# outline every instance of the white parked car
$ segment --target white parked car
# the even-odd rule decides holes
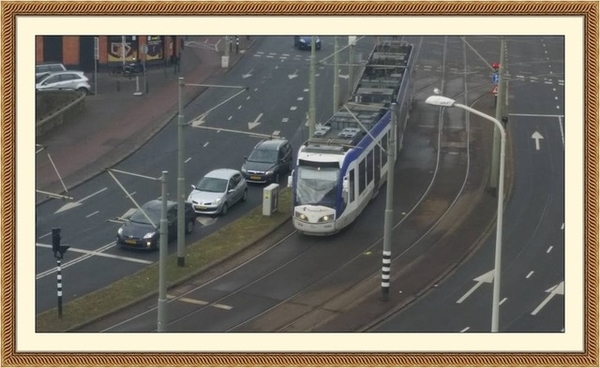
[[[38,80],[36,80],[36,90],[40,91],[43,90],[76,90],[88,94],[91,89],[88,78],[84,74],[84,72],[78,71],[65,71],[63,72],[58,72],[45,75]]]
[[[66,67],[61,63],[43,63],[45,64],[40,64],[36,65],[36,78],[37,78],[44,75],[56,72],[67,71]]]
[[[188,198],[187,201],[191,203],[194,210],[197,214],[218,215],[225,215],[230,207],[240,201],[245,201],[247,197],[248,187],[246,180],[238,170],[222,168],[214,170],[206,174],[196,185],[192,185],[193,189]]]

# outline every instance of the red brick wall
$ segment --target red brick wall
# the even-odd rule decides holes
[[[63,64],[68,65],[79,65],[79,58],[80,54],[79,47],[80,46],[79,41],[79,36],[63,36]]]
[[[43,61],[43,37],[41,36],[36,36],[35,39],[36,46],[35,57],[36,64],[42,63]]]

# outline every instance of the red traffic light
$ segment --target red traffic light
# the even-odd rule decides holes
[[[496,62],[492,64],[492,68],[496,70],[498,70],[500,66],[500,64]]]

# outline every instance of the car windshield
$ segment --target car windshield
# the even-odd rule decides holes
[[[296,191],[298,205],[320,205],[334,208],[335,204],[337,181],[340,169],[328,167],[324,168],[314,167],[298,166],[297,193]]]
[[[254,149],[248,158],[248,161],[264,163],[275,163],[277,160],[277,150]]]
[[[161,214],[161,209],[157,209],[142,207],[144,211],[154,224],[154,226],[158,226],[160,224]],[[148,224],[152,225],[148,220],[142,211],[138,210],[130,217],[130,221],[138,223]]]
[[[221,193],[225,192],[228,184],[228,180],[224,179],[208,177],[202,178],[196,186],[197,190],[208,192],[216,192]]]
[[[43,74],[42,74],[38,76],[36,76],[36,84],[40,82],[43,79],[47,77],[49,73],[45,73]]]

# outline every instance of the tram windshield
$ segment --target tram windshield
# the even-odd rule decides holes
[[[296,197],[298,205],[319,205],[334,208],[336,201],[336,190],[340,168],[328,167],[319,167],[297,166],[298,175],[297,173]]]

